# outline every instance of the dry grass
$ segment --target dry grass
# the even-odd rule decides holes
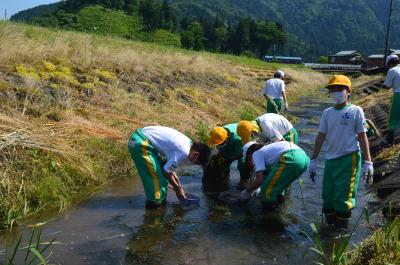
[[[0,219],[6,227],[17,218],[50,206],[55,206],[62,209],[68,206],[74,198],[115,176],[129,173],[132,168],[126,146],[127,139],[134,129],[147,125],[162,124],[176,128],[195,138],[201,138],[207,129],[215,125],[239,120],[242,115],[263,113],[265,103],[260,91],[265,80],[272,76],[273,70],[267,63],[261,69],[259,62],[255,68],[248,64],[233,63],[220,57],[205,53],[198,53],[117,39],[69,32],[64,32],[0,22],[0,130],[0,197]],[[327,82],[324,75],[317,73],[286,68],[289,84],[287,88],[290,100]]]

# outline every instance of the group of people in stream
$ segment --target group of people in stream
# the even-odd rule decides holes
[[[288,104],[285,92],[284,73],[278,70],[271,79],[266,82],[263,92],[267,102],[267,113],[251,121],[245,120],[213,128],[210,133],[208,143],[195,142],[177,130],[162,126],[150,126],[138,129],[129,138],[129,150],[143,185],[146,197],[146,208],[156,208],[165,204],[168,189],[173,190],[179,200],[185,201],[187,196],[176,173],[177,167],[185,161],[201,166],[205,169],[214,163],[222,167],[217,171],[229,177],[231,163],[238,160],[237,167],[240,174],[240,181],[238,185],[241,189],[240,200],[245,202],[253,197],[259,199],[261,207],[268,211],[277,209],[285,199],[285,194],[292,183],[308,170],[310,177],[314,182],[317,172],[317,158],[323,145],[325,145],[325,165],[322,184],[323,212],[327,224],[339,228],[347,227],[352,211],[356,204],[356,194],[361,174],[365,177],[367,184],[372,183],[374,169],[370,154],[368,136],[379,133],[373,124],[365,118],[362,107],[351,104],[352,82],[344,75],[335,75],[331,77],[327,86],[333,106],[324,110],[321,117],[313,152],[310,159],[302,148],[298,146],[299,135],[291,122],[282,115],[282,109],[287,110]],[[389,73],[385,85],[400,90],[400,72],[397,67],[396,74]],[[399,109],[391,114],[391,129],[397,128],[399,121]],[[396,68],[399,60],[397,57],[389,56],[387,64]],[[398,98],[395,93],[393,108],[400,107]]]

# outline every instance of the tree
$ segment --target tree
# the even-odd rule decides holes
[[[227,44],[229,37],[229,33],[228,29],[224,26],[222,26],[215,29],[215,51],[218,52],[223,52],[227,50]]]
[[[185,48],[197,50],[203,50],[204,48],[204,44],[205,40],[204,33],[202,25],[198,22],[192,22],[189,27],[188,31],[182,32],[181,35],[181,42],[183,47]]]
[[[243,52],[248,49],[250,43],[249,26],[249,21],[245,19],[241,19],[234,32],[231,36],[229,42],[229,50],[235,54],[239,55]]]
[[[140,2],[139,11],[139,12],[143,19],[143,21],[145,25],[145,30],[149,32],[152,32],[160,26],[161,20],[161,15],[159,10],[155,5],[153,0],[144,0]]]
[[[160,12],[161,14],[162,20],[161,24],[162,28],[168,30],[172,31],[175,30],[176,26],[176,19],[172,9],[169,4],[168,1],[169,0],[164,0],[163,4],[162,4]]]
[[[265,22],[259,22],[256,24],[256,28],[254,36],[254,40],[255,50],[256,54],[262,57],[262,56],[266,55],[267,51],[274,45],[276,45],[282,42],[283,42],[284,36],[283,32],[279,29],[276,23],[267,21],[263,21]]]
[[[124,5],[124,9],[127,14],[131,15],[138,11],[138,0],[125,0]]]

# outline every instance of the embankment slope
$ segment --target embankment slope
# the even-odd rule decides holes
[[[261,88],[265,79],[269,78],[278,65],[268,64],[253,59],[194,52],[113,38],[59,31],[17,24],[0,22],[0,133],[0,228],[10,226],[19,218],[47,209],[56,207],[62,210],[78,199],[117,176],[135,174],[127,149],[127,139],[133,130],[142,126],[160,124],[176,128],[195,139],[204,139],[212,126],[245,118],[253,118],[264,111],[264,100],[261,94]],[[317,87],[326,81],[324,75],[299,68],[287,68],[289,98],[294,99],[299,95]]]

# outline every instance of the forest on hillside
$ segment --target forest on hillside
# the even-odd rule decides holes
[[[282,49],[286,37],[280,24],[269,20],[254,20],[250,18],[241,18],[235,23],[226,21],[223,16],[217,14],[213,16],[194,15],[178,17],[176,10],[168,1],[146,0],[69,0],[46,8],[42,7],[18,13],[10,19],[17,21],[22,21],[48,27],[56,27],[69,30],[74,30],[119,36],[127,38],[155,42],[168,45],[179,46],[189,49],[236,54],[243,54],[253,57],[261,57],[274,49]]]

